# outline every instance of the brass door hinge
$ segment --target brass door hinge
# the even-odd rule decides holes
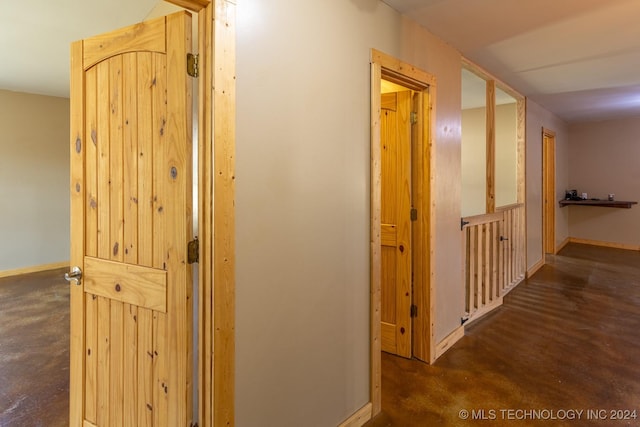
[[[410,115],[410,123],[413,125],[418,123],[418,119],[417,112],[411,112]]]
[[[417,317],[418,313],[418,309],[417,305],[413,305],[412,303],[410,311],[410,317],[412,318]]]
[[[189,76],[197,78],[199,75],[199,55],[195,54],[188,53],[187,56],[187,72]]]
[[[198,237],[194,237],[196,238],[188,243],[187,252],[187,258],[188,264],[192,264],[198,262],[199,260],[199,242],[197,238]]]
[[[411,221],[417,221],[418,217],[418,213],[416,208],[412,208],[410,211],[410,217]]]

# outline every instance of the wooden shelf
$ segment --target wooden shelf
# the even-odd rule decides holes
[[[633,201],[620,201],[598,200],[594,200],[588,199],[586,200],[560,200],[559,203],[560,207],[563,207],[569,205],[594,206],[599,207],[624,208],[628,209],[639,202]]]

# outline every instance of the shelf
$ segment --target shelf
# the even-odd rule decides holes
[[[560,200],[559,203],[560,207],[563,207],[569,205],[594,206],[599,207],[624,208],[628,209],[639,202],[633,201],[620,201],[598,200],[594,200],[588,199],[586,200]]]

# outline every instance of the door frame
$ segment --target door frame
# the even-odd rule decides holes
[[[370,348],[370,393],[372,418],[381,411],[381,252],[381,154],[380,140],[381,90],[380,86],[382,78],[418,92],[422,95],[421,109],[418,113],[417,137],[414,142],[418,145],[412,152],[412,204],[418,211],[417,220],[412,223],[414,284],[413,289],[413,304],[417,306],[418,316],[413,319],[413,355],[431,364],[435,359],[434,324],[434,241],[435,229],[433,195],[434,185],[435,157],[433,152],[436,86],[435,76],[372,48],[371,53],[371,116],[370,211],[370,311],[371,315]]]
[[[554,131],[542,127],[542,175],[543,201],[542,205],[543,231],[543,260],[546,254],[556,254],[555,235],[555,201],[556,197],[555,174],[555,163],[556,158],[555,145],[555,141],[556,135]]]
[[[198,32],[200,65],[198,116],[199,124],[199,157],[198,182],[200,251],[199,260],[199,300],[198,315],[199,329],[198,422],[203,427],[235,425],[235,166],[235,122],[236,4],[229,0],[167,0],[171,3],[198,14]],[[70,404],[70,419],[72,424],[83,411],[82,402],[72,402]],[[71,349],[83,349],[82,337],[70,336]],[[72,244],[69,259],[77,259],[82,256],[82,248]],[[70,150],[72,160],[76,151],[76,134],[71,129],[70,136]],[[83,389],[83,377],[73,375],[69,381],[79,389]],[[78,117],[82,106],[72,102],[70,108],[70,117]],[[71,192],[71,209],[82,208],[82,201]],[[71,221],[71,231],[76,233],[84,227],[83,221]],[[70,322],[81,322],[80,311],[71,311]],[[76,162],[71,163],[72,188],[74,177],[80,173]],[[72,353],[71,363],[82,363],[83,358],[75,360]],[[71,84],[80,80],[72,75]],[[79,297],[72,294],[72,300]],[[82,89],[75,87],[76,93]]]
[[[166,0],[198,14],[199,72],[198,86],[199,150],[198,184],[199,216],[199,243],[198,372],[199,426],[206,427],[235,425],[235,183],[236,49],[236,3],[229,0]]]

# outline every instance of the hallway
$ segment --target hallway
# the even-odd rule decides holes
[[[569,244],[530,279],[522,283],[506,297],[503,306],[468,327],[465,336],[432,366],[382,353],[383,412],[366,427],[401,426],[573,426],[623,426],[639,424],[640,408],[640,252],[575,244]]]

